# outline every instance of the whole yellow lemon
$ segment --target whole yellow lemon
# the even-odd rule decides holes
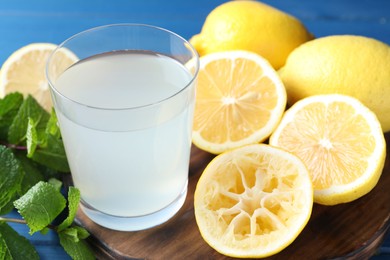
[[[288,55],[292,50],[301,44],[313,38],[313,37],[299,20],[292,16],[263,3],[255,1],[230,1],[219,6],[210,12],[205,21],[200,34],[195,35],[189,40],[201,56],[210,53],[214,52],[240,49],[255,52],[267,59],[276,70],[283,66]]]
[[[287,90],[289,105],[305,97],[318,94],[338,93],[352,96],[358,99],[374,112],[381,123],[382,129],[385,132],[390,131],[390,46],[382,42],[368,37],[349,35],[335,35],[316,39],[303,44],[294,50],[289,56],[284,67],[279,70],[279,74]]]

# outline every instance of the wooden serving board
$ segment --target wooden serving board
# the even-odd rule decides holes
[[[387,155],[385,167],[378,184],[370,193],[353,202],[334,206],[324,206],[315,204],[310,221],[295,241],[283,251],[268,259],[332,259],[336,258],[359,259],[366,259],[373,255],[382,242],[390,225],[390,159]],[[76,222],[88,229],[91,234],[89,241],[99,259],[232,259],[217,252],[205,243],[200,234],[195,221],[193,205],[193,195],[199,177],[206,166],[214,156],[210,154],[193,147],[191,155],[189,187],[187,198],[183,207],[172,220],[158,227],[144,231],[130,232],[122,232],[109,230],[97,225],[92,222],[79,210],[76,218]],[[386,134],[387,146],[390,142],[390,134]]]

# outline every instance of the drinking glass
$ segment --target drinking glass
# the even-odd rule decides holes
[[[116,24],[98,27],[77,34],[64,41],[51,55],[47,64],[46,72],[74,184],[81,192],[80,208],[93,222],[110,229],[126,231],[142,230],[164,223],[176,214],[186,200],[195,91],[199,62],[197,53],[187,41],[173,32],[153,26],[138,24]],[[195,69],[189,70],[186,65],[190,62],[195,63]],[[71,60],[70,64],[63,65],[64,57]]]

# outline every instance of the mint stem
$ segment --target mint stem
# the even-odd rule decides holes
[[[0,223],[1,221],[8,222],[22,224],[27,224],[27,223],[24,219],[8,218],[4,217],[0,217]],[[51,224],[50,223],[47,227],[55,231],[57,230],[57,227]]]
[[[21,150],[27,150],[27,147],[25,146],[19,146],[14,144],[10,144],[3,141],[0,141],[0,144],[12,149]]]
[[[10,218],[0,217],[0,221],[10,222],[15,223],[23,224],[27,224],[25,220],[21,219]]]

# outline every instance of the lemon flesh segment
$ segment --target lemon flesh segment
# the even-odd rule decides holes
[[[285,114],[280,124],[270,138],[270,144],[281,147],[295,154],[302,159],[307,166],[311,175],[314,189],[314,201],[321,204],[333,205],[352,201],[368,193],[377,183],[381,175],[384,165],[386,153],[386,144],[380,124],[374,113],[372,112],[356,99],[348,96],[335,94],[318,95],[303,99],[291,107]]]
[[[195,217],[202,236],[209,245],[222,254],[235,257],[264,257],[276,254],[292,243],[306,225],[310,217],[313,203],[313,189],[307,169],[300,159],[292,154],[280,149],[263,144],[253,144],[226,152],[214,158],[206,168],[200,178],[195,191],[194,200]]]
[[[2,66],[0,73],[0,97],[4,97],[6,94],[14,92],[19,92],[25,95],[31,94],[47,111],[51,111],[52,104],[49,86],[48,82],[47,82],[45,70],[47,61],[50,55],[57,47],[57,45],[49,43],[32,43],[21,48],[12,53]],[[61,72],[79,59],[70,50],[62,49],[59,53],[58,57],[52,68]]]
[[[277,73],[265,59],[255,53],[243,51],[229,51],[204,55],[200,60],[200,69],[198,77],[197,91],[195,107],[193,133],[193,142],[200,148],[209,152],[217,154],[240,146],[263,141],[270,136],[282,117],[287,101],[286,91]]]

